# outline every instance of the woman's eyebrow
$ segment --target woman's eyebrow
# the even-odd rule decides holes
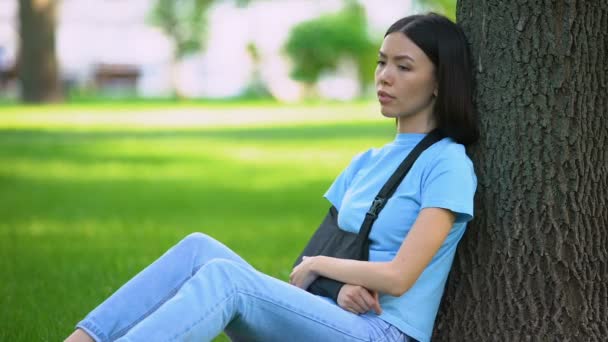
[[[404,54],[400,55],[397,55],[393,57],[393,59],[398,60],[404,59],[408,59],[412,61],[413,62],[415,62],[414,57],[413,59],[410,55]],[[379,57],[383,58],[387,58],[387,55],[384,53],[380,51],[379,52]]]

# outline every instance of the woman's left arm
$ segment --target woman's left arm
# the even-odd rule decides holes
[[[319,276],[334,279],[349,284],[358,285],[368,289],[395,296],[400,296],[412,286],[439,249],[449,232],[455,220],[455,214],[449,210],[440,208],[426,208],[421,210],[414,224],[404,240],[395,258],[389,262],[373,262],[342,259],[323,256],[308,257],[294,269],[290,277],[290,283],[305,289]]]

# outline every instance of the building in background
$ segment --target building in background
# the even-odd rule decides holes
[[[171,74],[172,42],[157,28],[150,25],[146,20],[154,0],[115,1],[111,0],[61,0],[58,7],[57,19],[57,51],[63,82],[72,87],[102,89],[118,96],[122,94],[146,97],[163,97],[171,95]],[[301,85],[289,78],[289,62],[281,51],[291,28],[298,23],[341,8],[343,0],[266,0],[252,2],[248,7],[238,7],[230,1],[218,2],[209,12],[209,28],[206,49],[183,60],[178,66],[178,85],[182,94],[192,97],[220,98],[240,95],[253,81],[261,81],[275,98],[287,101],[298,100],[302,94]],[[18,25],[17,20],[18,0],[0,0],[0,76],[0,92],[6,96],[15,96],[14,78],[9,80],[16,59],[18,40]],[[367,13],[372,33],[381,37],[385,29],[398,18],[407,15],[410,10],[410,2],[406,0],[361,0]],[[318,84],[320,95],[327,98],[349,99],[359,94],[355,68],[346,61],[335,73],[325,75]],[[250,49],[254,44],[257,57],[252,57]]]

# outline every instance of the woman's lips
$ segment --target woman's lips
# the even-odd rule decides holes
[[[379,102],[382,104],[387,104],[394,100],[396,98],[383,91],[378,91],[377,95],[378,95]]]

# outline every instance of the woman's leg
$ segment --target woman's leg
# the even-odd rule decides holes
[[[234,252],[216,240],[202,233],[192,233],[170,249],[158,259],[130,280],[90,313],[76,326],[89,334],[95,341],[111,341],[123,335],[136,324],[149,315],[175,294],[182,285],[195,274],[201,267],[211,260],[217,258],[227,259],[248,269],[254,269]]]
[[[192,278],[188,280],[174,296],[124,335],[118,341],[210,341],[224,330],[235,341],[288,341],[292,342],[305,341],[404,341],[405,338],[401,332],[371,313],[363,315],[353,314],[322,298],[311,294],[290,284],[271,277],[241,263],[223,259],[215,259],[201,267]]]

